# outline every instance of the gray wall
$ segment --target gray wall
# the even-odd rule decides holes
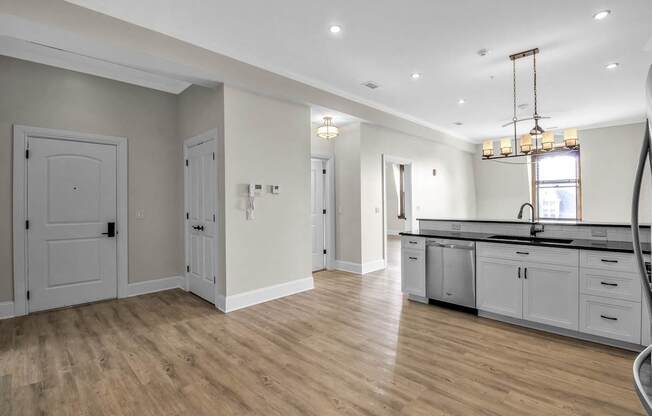
[[[183,194],[178,177],[178,167],[181,159],[176,127],[177,100],[176,96],[110,80],[0,56],[0,301],[13,300],[12,245],[12,161],[12,124],[127,137],[129,146],[129,280],[136,282],[182,274],[183,254],[183,238],[177,225],[183,213],[179,204]],[[144,210],[145,218],[135,219],[136,210]]]
[[[224,86],[224,131],[225,153],[225,190],[226,290],[228,296],[300,279],[311,277],[310,169],[310,110],[307,106],[297,105]],[[248,183],[261,184],[265,187],[256,201],[255,219],[248,222],[244,213]],[[275,195],[269,192],[267,185],[280,185],[281,194]]]

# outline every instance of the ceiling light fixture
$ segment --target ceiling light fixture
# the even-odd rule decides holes
[[[330,25],[329,31],[334,34],[341,32],[341,26],[337,25],[332,25],[331,27]]]
[[[619,67],[619,63],[618,62],[614,62],[606,65],[605,68],[608,70],[613,70],[618,68]]]
[[[332,139],[336,138],[339,134],[339,129],[332,124],[332,117],[323,117],[323,124],[318,128],[316,133],[318,137],[325,139]]]
[[[609,10],[603,10],[598,12],[593,15],[594,20],[598,20],[598,21],[602,20],[606,18],[610,15],[611,11]]]
[[[421,74],[416,72],[411,74],[411,78],[416,80],[421,78]]]

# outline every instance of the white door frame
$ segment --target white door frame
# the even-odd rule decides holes
[[[117,204],[116,210],[117,264],[117,298],[128,297],[128,143],[126,137],[117,137],[19,125],[13,125],[13,248],[14,316],[21,316],[29,313],[27,299],[27,262],[28,258],[27,243],[27,234],[25,227],[27,208],[27,165],[26,161],[27,137],[33,137],[113,145],[116,146],[117,164],[116,168]]]
[[[324,194],[326,209],[326,214],[324,231],[325,237],[325,245],[327,252],[325,260],[325,266],[327,270],[333,270],[335,267],[335,196],[335,170],[334,158],[332,155],[312,153],[310,159],[319,159],[325,162],[326,176],[324,183]]]
[[[413,206],[413,176],[414,164],[412,160],[400,157],[384,154],[381,155],[382,169],[382,197],[383,201],[382,208],[382,228],[383,250],[383,259],[387,265],[387,205],[386,184],[387,180],[386,175],[386,164],[389,163],[405,165],[405,211],[407,215],[406,224],[411,229],[415,229],[416,223]]]
[[[189,192],[188,179],[185,167],[185,162],[187,158],[188,149],[205,142],[214,140],[214,151],[216,156],[215,175],[219,172],[217,164],[218,160],[217,149],[217,129],[212,129],[206,132],[188,139],[184,140],[183,147],[184,179],[184,259],[185,265],[189,265],[189,258],[190,248],[188,239],[189,231],[189,222],[186,218],[185,213],[189,212]],[[216,218],[215,225],[215,249],[213,253],[213,275],[216,276],[214,304],[218,307],[218,300],[225,295],[220,295],[217,282],[221,279],[218,272],[218,261],[221,261],[219,254],[220,250],[219,245],[221,240],[220,236],[223,230],[220,228],[219,213],[220,208],[217,181],[220,178],[216,178],[214,194],[215,196],[215,214]],[[184,276],[185,290],[188,291],[190,287],[189,282],[189,274],[184,266]]]

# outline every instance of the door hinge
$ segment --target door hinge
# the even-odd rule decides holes
[[[26,220],[25,223],[25,229],[28,230],[29,230],[29,220]]]
[[[327,254],[327,250],[325,248],[323,251],[323,254]]]
[[[217,221],[216,220],[216,217],[214,213],[213,215],[213,222]]]
[[[186,268],[187,272],[190,272],[190,267],[188,264]]]
[[[215,160],[215,152],[213,152],[212,155],[212,159]]]
[[[26,149],[25,152],[25,158],[28,159],[29,159],[29,149]]]
[[[214,285],[216,282],[216,278],[214,275]]]
[[[323,214],[326,214],[327,213],[326,209],[323,209]]]
[[[26,293],[26,296],[27,300],[30,300],[30,293],[29,289]]]
[[[189,214],[187,211],[186,215],[186,219],[189,219]]]
[[[189,161],[187,158],[185,161],[185,166],[189,166]]]
[[[323,169],[323,174],[326,174],[326,169]]]

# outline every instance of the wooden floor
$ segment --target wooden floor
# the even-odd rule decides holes
[[[315,290],[224,315],[193,295],[177,290],[0,321],[0,415],[301,415],[622,415],[643,414],[630,382],[633,353],[515,327],[466,314],[403,300],[395,273],[383,272],[363,277],[339,272],[320,272],[315,277]]]

